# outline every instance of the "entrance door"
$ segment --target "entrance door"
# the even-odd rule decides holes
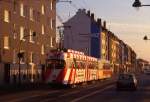
[[[10,64],[6,63],[5,65],[4,63],[4,81],[7,85],[10,81]]]

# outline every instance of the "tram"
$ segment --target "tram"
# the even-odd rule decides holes
[[[46,68],[44,74],[44,79],[46,83],[56,84],[63,85],[74,85],[86,82],[90,82],[91,81],[104,79],[109,78],[112,76],[112,71],[108,63],[104,63],[100,60],[96,58],[89,56],[86,55],[82,52],[77,51],[69,49],[67,51],[63,51],[55,50],[50,51],[47,55],[46,64]]]

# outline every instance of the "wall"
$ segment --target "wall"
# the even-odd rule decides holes
[[[78,50],[79,51],[83,52],[87,55],[90,55],[91,50],[90,46],[91,47],[90,43],[91,39],[90,35],[91,33],[90,34],[91,30],[90,32],[91,28],[91,24],[90,26],[91,22],[90,17],[89,18],[84,10],[80,10],[80,8],[78,12],[77,12],[75,16],[74,16],[69,20],[65,23],[64,22],[64,26],[71,26],[70,30],[69,28],[65,28],[64,31],[64,47],[68,49]]]

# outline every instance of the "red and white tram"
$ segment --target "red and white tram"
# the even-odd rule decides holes
[[[52,83],[66,85],[73,85],[85,82],[102,79],[105,78],[110,78],[112,74],[112,72],[111,68],[103,68],[104,64],[100,63],[102,62],[96,58],[85,55],[83,52],[76,51],[69,49],[66,52],[62,51],[55,50],[51,51],[48,55],[48,57],[46,61],[46,69],[44,74],[44,78],[46,83]]]

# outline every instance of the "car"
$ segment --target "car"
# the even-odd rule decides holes
[[[143,69],[144,74],[149,75],[150,75],[150,68],[146,69]]]
[[[119,90],[124,89],[128,89],[131,90],[129,89],[136,90],[137,88],[137,80],[134,74],[130,74],[126,73],[127,74],[119,74],[116,84],[116,89]]]

